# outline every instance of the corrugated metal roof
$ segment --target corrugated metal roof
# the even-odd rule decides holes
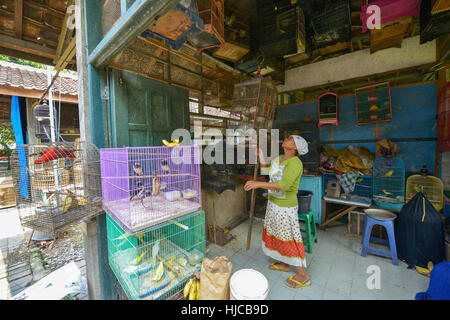
[[[25,89],[34,90],[45,91],[48,86],[48,71],[43,69],[39,69],[31,67],[3,61],[0,61],[0,85]],[[78,92],[77,76],[66,74],[60,74],[54,82],[54,92],[64,94],[77,96]],[[57,73],[53,71],[51,72],[52,78]]]

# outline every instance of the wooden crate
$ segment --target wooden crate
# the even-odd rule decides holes
[[[4,208],[16,206],[16,202],[15,189],[12,177],[0,177],[0,208]]]
[[[362,237],[364,232],[365,220],[365,213],[362,211],[355,211],[348,212],[348,225],[347,227],[348,235],[354,237]],[[372,229],[371,236],[386,240],[388,239],[386,231],[384,227],[379,225],[375,225]]]
[[[450,10],[450,0],[431,0],[432,6],[431,14],[433,15],[435,14],[449,10]]]
[[[229,41],[228,41],[221,45],[223,46],[213,53],[213,56],[217,58],[223,59],[228,61],[235,62],[239,60],[247,54],[250,50],[246,47],[242,45],[233,43]]]
[[[381,29],[377,29],[371,30],[370,34],[370,38],[371,54],[379,50],[395,47],[401,48],[402,41],[408,34],[412,21],[412,17],[405,17],[381,25]]]
[[[322,55],[326,55],[338,52],[345,50],[348,50],[350,47],[350,42],[339,42],[341,43],[337,43],[334,45],[329,46],[319,49],[320,54]]]

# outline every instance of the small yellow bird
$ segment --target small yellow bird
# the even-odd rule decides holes
[[[392,175],[394,172],[394,170],[391,170],[387,172],[386,175],[387,177],[392,176]]]
[[[161,183],[161,178],[155,175],[155,177],[153,179],[153,189],[152,194],[153,196],[157,196],[159,192]]]
[[[162,140],[163,144],[166,146],[172,147],[173,146],[178,146],[179,144],[179,140],[177,139],[176,139],[171,142],[166,141],[168,140]]]
[[[382,189],[382,192],[387,195],[391,195],[393,193],[388,192],[384,189]]]
[[[130,264],[135,266],[139,265],[141,261],[145,255],[147,251],[147,250],[145,251],[140,255],[132,261],[131,260]]]

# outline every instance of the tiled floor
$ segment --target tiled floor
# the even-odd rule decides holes
[[[390,259],[369,254],[365,257],[361,257],[361,238],[348,237],[346,226],[337,222],[325,231],[318,230],[318,242],[314,244],[312,254],[307,254],[307,270],[313,283],[310,287],[295,289],[290,288],[284,282],[294,271],[293,267],[291,273],[269,270],[268,265],[273,261],[262,252],[261,245],[261,240],[263,221],[255,220],[253,224],[252,242],[250,250],[246,251],[248,220],[231,231],[235,238],[223,247],[212,244],[208,244],[207,257],[226,255],[233,262],[233,272],[245,268],[251,268],[259,271],[265,275],[268,280],[270,289],[268,298],[275,300],[302,300],[307,299],[322,300],[413,300],[416,293],[427,290],[429,279],[413,269],[407,269],[407,265],[400,261],[398,266],[394,266]],[[367,281],[373,272],[367,273],[367,268],[372,265],[378,266],[380,271],[380,289],[368,289]],[[370,244],[371,246],[386,249],[382,247]]]

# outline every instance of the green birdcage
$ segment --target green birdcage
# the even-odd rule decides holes
[[[162,300],[169,299],[181,291],[186,283],[193,275],[194,271],[200,271],[202,261],[205,256],[206,247],[205,234],[205,216],[203,210],[173,220],[169,223],[159,225],[145,232],[135,235],[129,235],[107,214],[107,222],[108,256],[110,266],[127,295],[129,299]]]

